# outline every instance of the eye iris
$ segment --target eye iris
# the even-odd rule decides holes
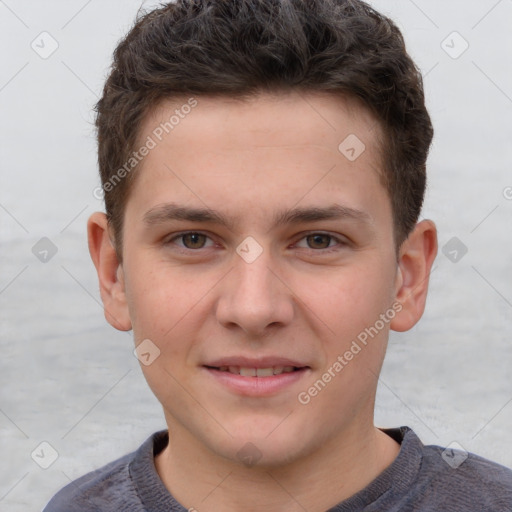
[[[329,247],[330,239],[330,235],[316,234],[314,235],[310,235],[307,237],[308,243],[309,246],[313,245],[312,249],[313,248],[318,248],[323,249]],[[320,247],[317,246],[320,245]]]
[[[182,238],[185,246],[192,249],[203,248],[205,241],[206,236],[199,233],[190,233],[189,234],[185,234]]]

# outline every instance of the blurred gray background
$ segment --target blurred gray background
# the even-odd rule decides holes
[[[117,41],[129,29],[140,6],[148,7],[157,4],[132,0],[8,0],[0,1],[0,202],[1,242],[0,305],[1,318],[0,397],[0,511],[39,511],[57,490],[73,479],[138,447],[151,433],[165,427],[162,410],[143,379],[130,334],[117,332],[104,321],[94,268],[87,253],[86,217],[104,206],[92,193],[98,185],[92,107],[97,100]],[[377,0],[370,3],[393,18],[403,31],[410,52],[423,72],[428,104],[437,131],[429,162],[429,187],[423,215],[436,221],[439,231],[440,252],[432,273],[428,305],[423,319],[412,331],[392,335],[378,390],[376,418],[377,426],[411,425],[426,444],[455,445],[512,467],[512,339],[512,31],[512,0]]]

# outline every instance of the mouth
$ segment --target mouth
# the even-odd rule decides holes
[[[263,358],[259,360],[235,357],[214,361],[202,366],[211,380],[230,392],[239,395],[257,397],[268,397],[277,395],[283,392],[295,389],[311,371],[311,367],[303,365],[297,361],[280,358]]]
[[[276,375],[280,375],[286,373],[290,373],[303,370],[309,367],[285,366],[253,367],[229,366],[226,365],[217,367],[205,365],[205,367],[211,370],[215,370],[221,372],[226,372],[235,375],[239,375],[243,377],[257,377],[261,378],[272,377]]]

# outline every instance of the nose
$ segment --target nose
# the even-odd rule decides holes
[[[217,304],[216,315],[220,324],[229,329],[239,328],[247,335],[253,337],[263,337],[269,334],[274,329],[288,325],[292,321],[294,313],[293,295],[274,265],[268,251],[264,250],[256,260],[249,263],[235,254],[234,263],[235,267],[226,277],[220,289],[220,296]]]

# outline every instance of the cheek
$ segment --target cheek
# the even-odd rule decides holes
[[[173,367],[177,366],[177,361],[183,367],[186,363],[188,354],[195,348],[193,343],[212,309],[211,292],[219,278],[217,274],[204,272],[200,275],[178,268],[174,268],[158,259],[140,259],[131,261],[130,278],[127,283],[127,296],[135,339],[138,344],[145,339],[151,339],[161,350],[161,361],[166,360]]]
[[[192,299],[189,290],[193,289],[191,283],[187,283],[179,272],[170,268],[163,262],[141,251],[132,251],[130,260],[125,262],[126,268],[126,291],[134,332],[144,334],[143,330],[148,330],[156,334],[160,331],[164,332],[172,328],[174,318],[184,314],[184,310],[191,308],[189,303]]]
[[[328,329],[331,335],[338,339],[347,340],[357,336],[360,331],[369,326],[373,325],[380,315],[390,308],[394,290],[393,285],[394,281],[388,267],[384,268],[382,261],[375,261],[374,264],[367,264],[359,266],[352,265],[331,272],[325,278],[319,277],[305,279],[302,275],[297,278],[297,289],[310,310],[317,316]]]
[[[322,366],[303,391],[302,400],[310,400],[306,407],[311,407],[310,412],[315,411],[331,419],[334,424],[347,421],[359,412],[364,405],[370,403],[375,392],[377,379],[385,354],[390,321],[383,322],[380,315],[391,309],[393,276],[386,276],[382,269],[376,265],[357,270],[353,267],[335,275],[309,296],[308,302],[317,305],[315,311],[323,322],[330,329],[324,329],[320,347],[324,354]]]
[[[160,401],[167,403],[171,398],[182,408],[188,408],[186,401],[179,400],[181,386],[187,382],[189,369],[187,365],[188,356],[195,344],[191,341],[196,339],[197,332],[193,332],[200,324],[201,299],[207,291],[207,287],[201,285],[202,279],[191,280],[182,273],[165,265],[160,261],[144,261],[140,258],[131,262],[131,277],[127,283],[127,294],[135,341],[137,345],[147,339],[156,345],[159,354],[149,366],[142,363],[141,367],[148,384]]]

